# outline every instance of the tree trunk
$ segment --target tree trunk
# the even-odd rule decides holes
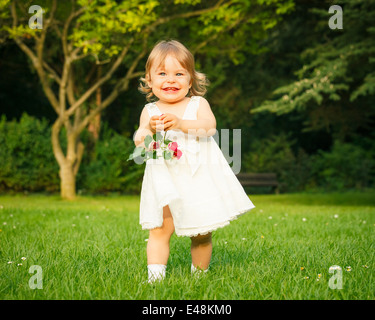
[[[99,134],[101,122],[101,113],[98,113],[90,122],[88,127],[88,131],[91,132],[92,136],[94,140],[94,146],[99,138]],[[96,107],[100,107],[102,102],[102,91],[100,86],[96,91]],[[99,65],[97,69],[97,79],[95,80],[99,81],[102,76],[102,66]]]
[[[60,167],[60,188],[61,196],[63,199],[70,200],[74,200],[76,196],[76,178],[74,173],[73,166],[67,160],[67,163]]]
[[[67,147],[66,156],[65,156],[60,144],[59,137],[63,122],[59,117],[52,127],[52,136],[51,134],[52,141],[53,151],[60,168],[59,172],[60,180],[60,191],[62,199],[70,200],[74,200],[76,197],[76,176],[83,156],[84,150],[84,146],[82,142],[78,141],[79,137],[77,133],[71,130],[67,135]],[[69,125],[69,123],[65,123],[65,125]]]

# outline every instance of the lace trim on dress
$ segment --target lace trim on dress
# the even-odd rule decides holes
[[[176,235],[179,237],[187,236],[190,237],[195,237],[199,235],[205,235],[214,231],[220,228],[222,228],[230,224],[230,222],[235,220],[242,215],[254,208],[256,206],[248,208],[239,211],[228,219],[222,222],[220,222],[210,226],[200,227],[198,228],[194,227],[194,232],[191,232],[190,228],[183,228],[178,230],[178,233],[176,229]],[[152,229],[157,228],[162,226],[162,224],[160,225],[146,223],[142,224],[142,230],[148,229]]]
[[[214,231],[220,228],[227,226],[230,222],[235,220],[242,215],[254,208],[255,207],[251,207],[251,208],[244,209],[239,211],[238,213],[231,217],[229,219],[219,223],[217,223],[211,226],[202,227],[198,228],[194,228],[194,232],[189,232],[189,228],[184,229],[180,229],[176,235],[179,237],[186,236],[190,237],[194,237],[200,235],[205,235]]]

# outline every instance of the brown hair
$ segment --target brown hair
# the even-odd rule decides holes
[[[146,94],[146,100],[150,102],[156,99],[151,89],[146,82],[150,79],[150,72],[152,64],[156,61],[160,61],[160,64],[163,65],[166,57],[169,55],[173,55],[179,62],[189,73],[191,77],[191,87],[187,96],[202,96],[207,92],[206,86],[208,86],[209,82],[206,75],[195,70],[195,64],[193,54],[182,44],[175,40],[162,40],[155,45],[148,58],[145,68],[145,77],[140,78],[141,84],[140,82],[139,91]]]

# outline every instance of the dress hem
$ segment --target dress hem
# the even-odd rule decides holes
[[[256,207],[254,206],[241,210],[239,210],[237,214],[236,214],[224,221],[216,223],[216,224],[210,226],[195,228],[198,229],[193,232],[194,233],[184,232],[176,231],[175,229],[175,232],[178,237],[184,237],[182,236],[190,237],[194,237],[200,235],[205,235],[216,230],[220,228],[222,228],[230,224],[230,222],[235,220],[247,212]],[[157,224],[145,223],[141,223],[142,227],[142,230],[151,230],[162,226],[163,223],[156,225]]]

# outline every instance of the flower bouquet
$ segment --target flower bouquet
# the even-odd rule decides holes
[[[133,160],[137,163],[140,164],[150,159],[157,159],[162,157],[166,160],[172,161],[176,159],[178,160],[182,155],[182,151],[178,147],[177,143],[170,140],[166,139],[165,134],[163,136],[160,132],[156,132],[153,136],[147,135],[144,140],[144,144],[147,148],[141,147],[136,147],[133,152],[129,157],[127,161]]]

